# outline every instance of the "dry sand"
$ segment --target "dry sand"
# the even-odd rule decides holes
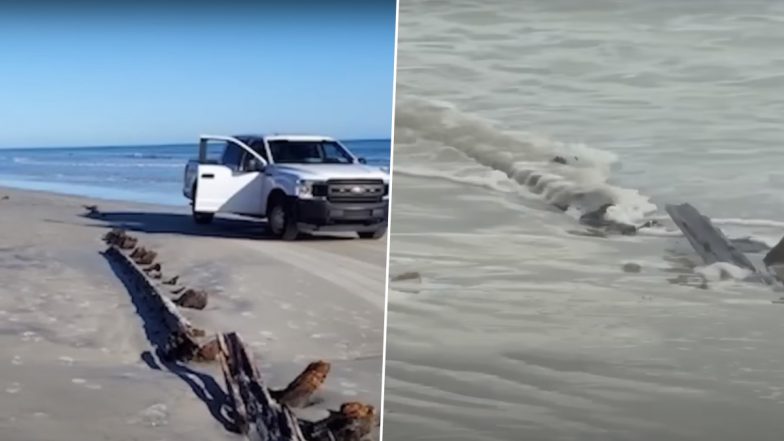
[[[306,413],[313,418],[345,401],[358,400],[380,406],[386,242],[319,238],[292,243],[264,239],[262,223],[220,218],[211,226],[194,226],[187,209],[87,199],[0,188],[0,439],[8,441],[174,439],[203,440],[239,439],[214,418],[212,399],[221,393],[223,381],[213,366],[189,363],[190,371],[171,372],[160,366],[149,353],[151,348],[127,290],[100,253],[105,247],[100,239],[109,227],[125,227],[139,237],[144,246],[157,249],[166,275],[180,274],[183,283],[212,293],[205,311],[185,311],[194,324],[209,331],[238,331],[252,347],[265,380],[273,387],[285,386],[310,360],[325,359],[334,365],[325,385],[317,394],[324,401]],[[98,204],[104,218],[85,218],[83,204]]]

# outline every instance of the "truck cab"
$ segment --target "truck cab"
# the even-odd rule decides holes
[[[271,234],[285,240],[294,240],[302,233],[322,231],[355,231],[360,238],[375,239],[383,237],[387,231],[389,200],[389,173],[378,167],[369,166],[337,140],[326,136],[286,135],[247,135],[233,136],[201,135],[198,159],[189,161],[185,169],[183,195],[191,201],[193,220],[200,224],[210,223],[217,212],[230,213],[266,219]],[[208,146],[217,144],[221,150],[219,158],[208,159]]]

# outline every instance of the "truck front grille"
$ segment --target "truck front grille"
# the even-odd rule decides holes
[[[383,180],[331,180],[327,182],[326,195],[328,200],[332,202],[360,203],[365,202],[380,202],[387,191]]]
[[[318,183],[320,184],[314,184],[312,188],[312,192],[313,196],[322,197],[328,196],[327,195],[327,186],[326,184],[322,184]]]

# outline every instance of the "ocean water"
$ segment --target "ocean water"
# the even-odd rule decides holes
[[[187,205],[187,201],[182,194],[182,184],[184,169],[187,161],[198,156],[198,147],[194,144],[138,146],[54,148],[0,149],[0,186],[46,191],[100,198],[172,205]],[[350,140],[343,143],[356,155],[366,158],[369,164],[385,167],[389,166],[390,140]],[[209,154],[220,154],[216,151]]]
[[[772,1],[527,0],[453,1],[401,0],[399,33],[388,328],[384,431],[385,441],[422,440],[774,440],[784,434],[784,359],[780,343],[784,333],[784,307],[772,302],[782,296],[780,289],[746,281],[738,268],[705,267],[665,214],[664,204],[689,202],[711,218],[729,237],[757,245],[747,255],[758,265],[768,247],[784,236],[784,3]],[[596,237],[576,221],[580,215],[607,203],[616,204],[607,217],[636,225],[655,218],[663,224],[633,236]],[[394,279],[404,272],[417,272],[422,278]],[[570,206],[564,213],[552,205]]]

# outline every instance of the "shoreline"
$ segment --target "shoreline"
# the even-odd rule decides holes
[[[129,192],[117,189],[108,189],[96,186],[51,182],[35,181],[11,180],[0,177],[0,192],[4,189],[39,193],[67,197],[73,197],[108,202],[121,202],[135,204],[142,204],[157,205],[169,207],[188,207],[187,199],[181,195],[182,204],[174,203],[175,198],[164,193]],[[150,199],[139,198],[139,194],[148,194]],[[57,191],[58,188],[72,189],[72,191]],[[96,195],[102,191],[107,194],[103,195]],[[121,197],[110,197],[113,195]],[[164,201],[172,201],[168,203]]]
[[[311,361],[322,359],[333,364],[325,385],[315,395],[322,401],[302,414],[315,418],[347,401],[363,401],[380,409],[386,242],[316,238],[288,244],[267,239],[259,222],[220,217],[212,226],[194,226],[188,208],[137,203],[0,187],[0,297],[0,370],[0,392],[7,395],[0,403],[0,432],[14,439],[53,440],[67,438],[127,439],[133,436],[200,439],[236,439],[220,425],[188,381],[147,364],[150,346],[129,295],[100,253],[105,247],[100,238],[111,227],[124,227],[157,252],[167,273],[180,275],[187,285],[210,292],[209,305],[203,310],[183,310],[188,318],[210,332],[239,332],[253,350],[264,379],[273,387],[285,385]],[[223,388],[214,366],[192,364],[194,383],[206,386],[210,376]],[[98,204],[103,217],[89,217],[82,206]]]

